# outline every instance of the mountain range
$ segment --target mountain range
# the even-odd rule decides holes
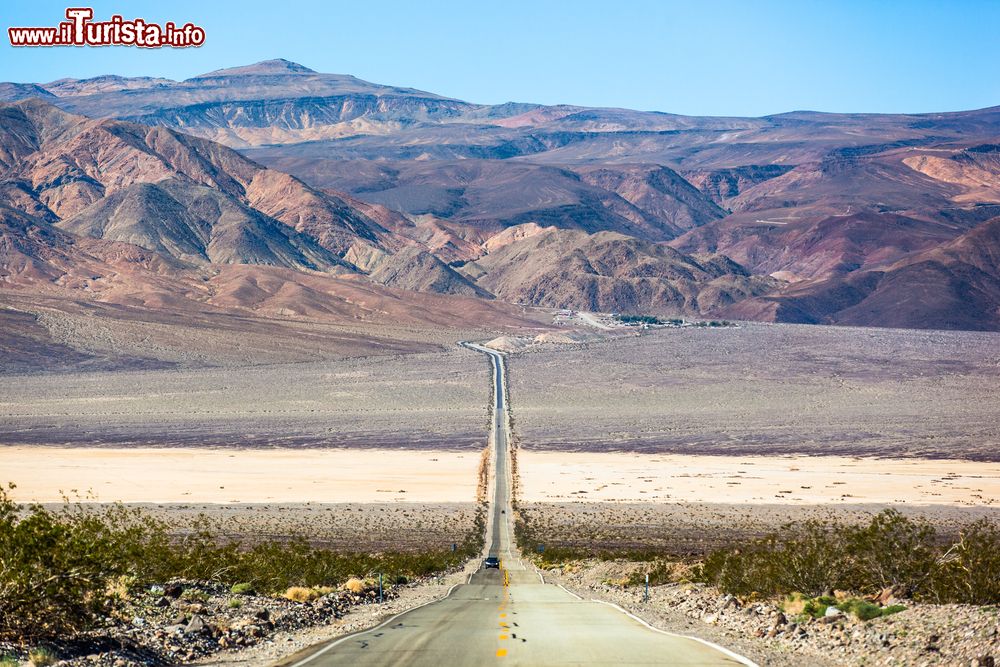
[[[392,297],[402,322],[432,302],[437,324],[470,307],[498,326],[522,322],[516,304],[640,313],[867,326],[1000,330],[1000,107],[964,112],[905,115],[790,113],[758,118],[691,117],[656,112],[515,103],[484,105],[313,70],[281,59],[207,73],[184,81],[106,76],[83,80],[0,84],[0,291],[45,294],[153,309],[185,303],[256,311],[280,293],[278,312],[344,317],[348,311],[329,301],[346,286]]]

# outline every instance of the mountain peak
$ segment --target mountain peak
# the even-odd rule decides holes
[[[193,77],[195,79],[228,76],[257,75],[268,74],[316,74],[314,70],[297,63],[284,59],[279,58],[259,62],[254,64],[217,70]]]

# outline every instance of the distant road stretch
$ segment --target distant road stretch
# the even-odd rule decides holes
[[[324,667],[338,665],[412,665],[432,667],[495,665],[545,666],[550,665],[754,665],[749,660],[702,641],[657,631],[610,605],[584,600],[558,586],[543,583],[541,575],[524,565],[513,543],[504,365],[501,352],[466,342],[464,346],[488,355],[493,367],[494,404],[491,440],[495,456],[492,464],[493,496],[489,514],[486,554],[501,558],[502,569],[481,569],[470,577],[469,583],[455,587],[445,599],[397,615],[374,629],[342,637],[317,647],[313,653],[293,663],[291,667]]]

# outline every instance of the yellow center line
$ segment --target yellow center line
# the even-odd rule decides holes
[[[498,635],[500,640],[505,640],[509,639],[509,636],[505,634]]]
[[[505,613],[501,613],[500,616],[500,618],[506,618],[506,614]]]
[[[498,649],[496,653],[497,658],[498,657],[503,657],[507,655],[507,650],[505,649]]]

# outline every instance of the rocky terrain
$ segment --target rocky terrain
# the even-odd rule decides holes
[[[765,277],[751,276],[741,267],[722,256],[690,257],[668,247],[611,232],[592,234],[548,228],[500,247],[461,269],[477,277],[477,282],[504,300],[517,303],[531,303],[554,308],[575,308],[604,312],[640,311],[645,313],[703,315],[708,316],[748,297],[773,292],[779,281]]]
[[[233,590],[212,582],[177,580],[130,593],[124,608],[106,620],[106,627],[82,633],[71,639],[45,644],[41,646],[55,663],[69,667],[117,667],[149,665],[241,663],[267,666],[304,648],[333,637],[369,627],[409,607],[445,596],[451,584],[461,582],[467,575],[461,570],[411,582],[384,582],[382,602],[376,580],[351,579],[340,589],[291,589],[283,596],[265,596],[248,589]],[[31,647],[0,643],[0,653],[27,665]]]
[[[696,584],[669,584],[651,587],[649,602],[645,600],[642,586],[619,584],[632,572],[643,572],[643,564],[611,561],[574,563],[545,572],[546,580],[562,584],[586,599],[598,599],[617,604],[661,629],[701,637],[732,648],[763,665],[968,665],[979,667],[993,665],[1000,654],[1000,623],[996,608],[961,605],[928,605],[902,601],[905,611],[868,621],[840,612],[816,619],[798,617],[770,601],[743,601]],[[887,598],[886,604],[898,602]]]

